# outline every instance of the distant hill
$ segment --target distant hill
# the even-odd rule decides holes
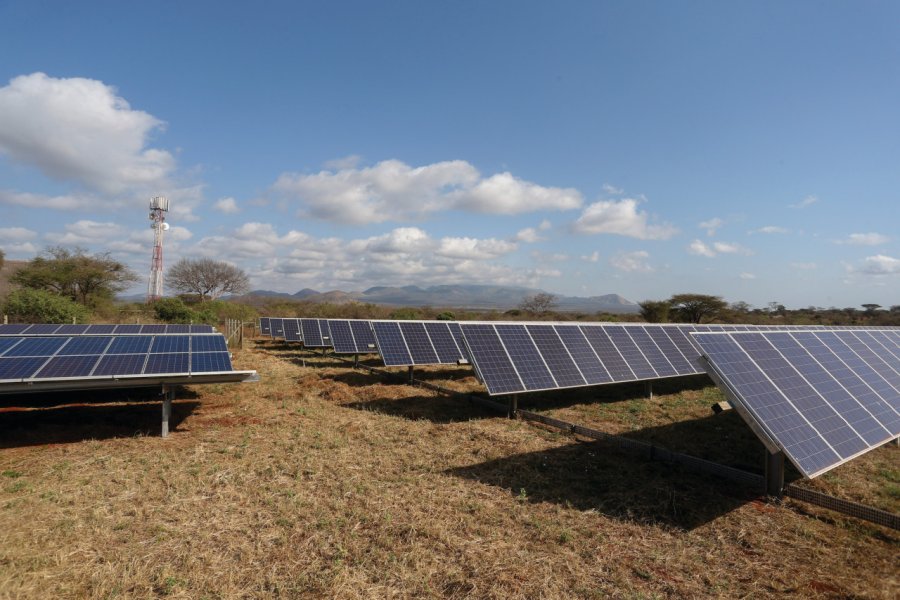
[[[348,292],[337,290],[321,292],[307,288],[294,294],[264,290],[253,290],[245,296],[270,297],[339,304],[351,302],[360,302],[384,305],[418,307],[422,306],[506,310],[516,308],[524,298],[543,291],[538,289],[512,286],[470,285],[439,285],[424,288],[412,285],[403,287],[377,286],[358,292]],[[557,308],[563,311],[629,313],[639,312],[639,306],[616,293],[589,297],[556,296]]]

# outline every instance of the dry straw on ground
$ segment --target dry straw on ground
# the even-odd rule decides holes
[[[769,503],[727,483],[641,460],[600,443],[584,441],[489,413],[467,402],[400,385],[280,345],[262,343],[237,355],[236,367],[259,369],[263,381],[254,385],[210,386],[182,390],[176,409],[177,428],[167,440],[158,438],[159,405],[127,394],[104,395],[105,404],[88,403],[28,412],[0,412],[0,598],[501,598],[896,597],[900,591],[897,533],[796,503]],[[549,414],[749,468],[758,468],[758,444],[734,415],[710,416],[709,405],[721,398],[701,379],[665,383],[649,401],[638,387],[612,386],[528,401]],[[816,485],[893,510],[898,510],[898,448],[886,447],[838,470]],[[431,370],[423,374],[461,391],[479,388],[467,369]],[[58,399],[16,399],[41,407]]]

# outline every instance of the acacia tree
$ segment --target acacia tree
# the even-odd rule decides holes
[[[103,300],[110,300],[119,292],[123,291],[140,278],[124,264],[111,258],[110,253],[100,253],[89,256],[83,248],[68,249],[60,246],[49,247],[42,253],[16,272],[10,279],[14,283],[26,288],[49,291],[69,298],[86,306],[92,306]]]
[[[540,292],[526,297],[519,305],[519,309],[534,313],[542,313],[547,312],[553,309],[557,306],[556,300],[556,296],[552,294],[544,292]]]
[[[653,323],[663,323],[667,322],[670,309],[670,305],[668,301],[660,301],[646,300],[639,303],[641,316],[646,322]]]
[[[249,277],[242,269],[223,261],[218,261],[207,258],[193,259],[183,258],[170,268],[166,276],[166,285],[171,289],[181,293],[198,295],[201,302],[210,299],[215,299],[226,293],[235,294],[241,294],[249,290]]]
[[[674,313],[680,320],[697,324],[701,323],[704,318],[711,319],[718,315],[727,305],[720,296],[715,296],[699,294],[675,294],[668,301]]]

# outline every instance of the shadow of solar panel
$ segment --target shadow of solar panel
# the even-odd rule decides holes
[[[438,358],[431,343],[423,324],[418,322],[404,322],[400,321],[399,326],[412,360],[413,364],[421,365],[440,364]]]
[[[190,336],[186,335],[178,335],[170,336],[158,336],[154,338],[150,350],[151,353],[175,353],[188,352],[190,349]]]
[[[135,324],[123,324],[115,326],[114,333],[118,335],[125,334],[140,334],[142,329],[143,325]]]
[[[153,339],[153,336],[129,336],[125,337],[115,337],[107,350],[107,354],[142,354],[147,353]]]
[[[191,373],[208,372],[214,372],[231,371],[232,367],[229,354],[228,352],[206,352],[202,353],[192,353],[191,358]]]
[[[170,354],[149,354],[144,369],[144,374],[159,374],[188,373],[190,369],[189,353],[174,353]]]
[[[86,377],[90,376],[93,369],[99,361],[101,357],[99,355],[89,356],[80,355],[78,356],[58,356],[50,359],[33,377],[38,378],[79,377]]]
[[[7,350],[3,355],[7,357],[23,356],[36,356],[47,357],[56,353],[66,342],[68,338],[39,338],[25,338],[17,345]]]
[[[395,322],[387,322],[373,321],[372,324],[379,352],[385,366],[406,366],[414,364],[404,341],[399,325]]]
[[[98,355],[103,354],[112,341],[113,337],[104,337],[87,336],[73,338],[57,353],[60,355]]]
[[[129,354],[111,355],[107,354],[102,357],[100,361],[94,369],[93,376],[105,376],[136,375],[141,374],[148,355],[146,354]]]
[[[10,358],[4,357],[0,359],[0,380],[8,380],[29,379],[48,359],[44,357]]]
[[[227,346],[225,338],[221,335],[203,335],[191,336],[191,348],[193,352],[207,352],[218,351],[227,352]]]
[[[89,325],[70,324],[66,325],[62,325],[56,332],[57,335],[81,335],[85,333],[88,329]]]

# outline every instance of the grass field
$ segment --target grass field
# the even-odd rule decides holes
[[[439,396],[420,388],[390,383],[327,358],[315,358],[284,345],[250,342],[235,358],[235,368],[257,368],[263,379],[257,384],[200,386],[182,389],[175,407],[175,430],[168,439],[159,439],[159,405],[149,394],[118,393],[0,399],[0,545],[0,597],[5,598],[636,598],[759,597],[896,598],[900,593],[900,537],[898,533],[797,502],[770,503],[733,484],[684,472],[670,465],[638,459],[607,444],[583,440],[496,415],[466,401]],[[521,400],[529,408],[606,431],[653,440],[672,449],[751,469],[761,468],[763,448],[733,411],[713,416],[709,406],[722,398],[704,377],[657,383],[653,400],[645,399],[643,386],[606,386]],[[900,448],[885,446],[807,485],[894,511],[900,510]],[[468,368],[425,369],[420,376],[462,392],[481,389]],[[8,410],[26,402],[34,411]]]

